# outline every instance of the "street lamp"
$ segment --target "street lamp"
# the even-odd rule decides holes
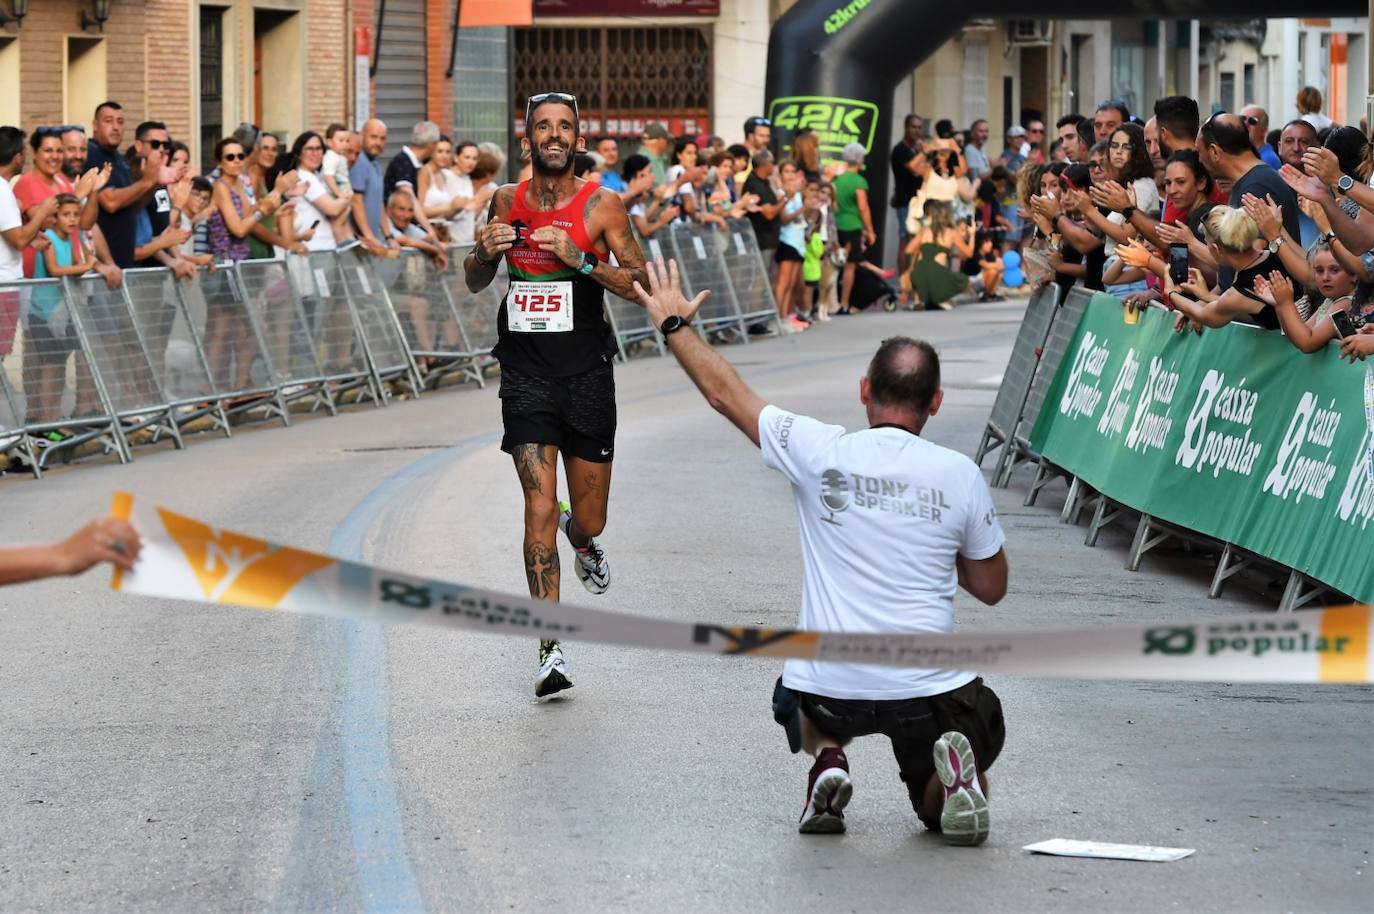
[[[92,11],[89,15],[83,8],[81,15],[81,30],[88,30],[93,27],[103,32],[103,25],[109,19],[111,0],[91,0]]]
[[[0,27],[6,26],[11,22],[15,22],[18,26],[22,27],[22,21],[28,13],[28,0],[11,0],[12,15],[0,10]]]

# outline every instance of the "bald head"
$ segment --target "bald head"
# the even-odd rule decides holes
[[[1161,167],[1165,162],[1159,141],[1158,123],[1156,117],[1151,117],[1145,124],[1143,130],[1147,148],[1152,164],[1157,168]]]
[[[1265,109],[1256,105],[1247,105],[1241,110],[1240,115],[1247,127],[1247,131],[1252,145],[1257,148],[1263,147],[1267,141],[1267,135],[1269,128],[1269,117]]]
[[[872,420],[877,413],[886,411],[920,417],[921,422],[938,407],[940,392],[940,369],[938,355],[928,342],[902,336],[885,339],[870,362],[862,392]]]
[[[374,118],[367,120],[364,124],[361,132],[362,136],[362,147],[369,157],[374,159],[381,154],[385,147],[387,136],[387,126],[383,121]]]

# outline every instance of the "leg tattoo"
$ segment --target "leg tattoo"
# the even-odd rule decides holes
[[[525,568],[531,597],[557,600],[560,569],[558,550],[541,543],[531,543],[525,547]]]
[[[550,464],[545,455],[543,446],[536,444],[525,444],[514,447],[512,454],[522,487],[526,491],[531,491],[542,494],[541,474]]]

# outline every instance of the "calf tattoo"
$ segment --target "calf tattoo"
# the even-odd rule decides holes
[[[541,543],[531,543],[525,547],[524,560],[530,595],[542,599],[552,599],[556,597],[560,567],[559,557],[557,549]]]

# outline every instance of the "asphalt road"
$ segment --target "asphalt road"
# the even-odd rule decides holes
[[[0,591],[0,909],[7,911],[779,911],[808,910],[1340,912],[1370,910],[1374,821],[1370,688],[989,679],[1007,709],[1009,743],[992,773],[993,837],[982,849],[951,849],[919,828],[884,740],[860,740],[849,753],[856,787],[844,838],[796,834],[809,760],[789,754],[767,707],[778,663],[569,645],[575,688],[567,701],[535,703],[533,641],[364,626],[115,595],[97,574]],[[0,542],[56,538],[105,507],[116,487],[230,528],[406,570],[520,592],[520,493],[508,459],[500,453],[496,386],[431,394],[418,401],[194,441],[185,452],[140,450],[135,464],[59,469],[41,481],[0,481]],[[648,358],[619,368],[620,432],[606,545],[615,569],[611,592],[592,599],[569,574],[564,596],[581,604],[682,619],[793,625],[800,588],[796,529],[788,488],[739,433],[708,409],[671,360]],[[1209,566],[1180,552],[1151,554],[1138,574],[1123,570],[1128,530],[1110,530],[1094,550],[1057,519],[1062,483],[1024,509],[1025,473],[996,498],[1009,539],[1011,592],[997,608],[958,599],[964,629],[1044,628],[1270,611],[1278,595],[1234,585],[1221,602],[1204,599]],[[899,331],[929,337],[944,355],[946,404],[926,434],[969,454],[975,447],[1020,315],[1010,303],[936,314],[860,315],[792,337],[725,350],[770,401],[853,427],[863,421],[856,383],[877,340]],[[1189,860],[1154,864],[1030,856],[1021,846],[1053,836],[1197,848]]]

